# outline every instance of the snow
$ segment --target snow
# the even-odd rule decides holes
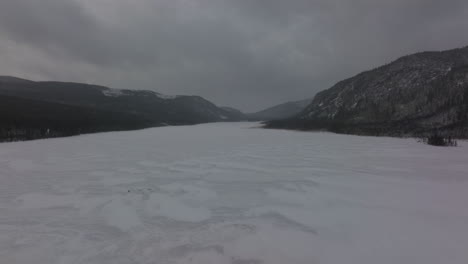
[[[111,97],[118,97],[128,95],[128,89],[126,94],[125,91],[125,90],[110,88],[103,90],[102,93],[104,96]],[[138,90],[135,91],[138,92],[145,92],[145,95],[153,95],[159,98],[167,100],[170,100],[178,98],[180,96],[172,95],[167,95],[152,91]]]
[[[125,95],[123,91],[119,89],[109,89],[111,88],[104,90],[102,92],[104,96],[111,97],[121,97],[119,96]]]
[[[257,123],[217,123],[194,126],[166,127],[127,132],[114,132],[66,138],[0,144],[0,263],[42,264],[85,263],[158,263],[301,264],[322,263],[375,264],[406,263],[417,264],[468,264],[468,211],[465,206],[468,202],[468,144],[461,141],[458,148],[437,148],[418,143],[413,139],[365,137],[330,134],[258,129]]]
[[[153,216],[160,216],[168,218],[174,220],[184,222],[198,222],[209,219],[211,215],[211,211],[206,208],[201,207],[199,208],[194,208],[194,207],[185,205],[184,203],[176,199],[166,195],[157,193],[152,193],[149,198],[146,202],[146,208],[149,214]]]
[[[168,95],[157,93],[155,93],[156,96],[162,99],[175,99],[179,97],[180,96],[174,95]]]

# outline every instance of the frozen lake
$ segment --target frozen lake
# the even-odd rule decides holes
[[[255,123],[219,123],[193,126],[154,128],[140,131],[105,133],[67,138],[0,144],[0,264],[79,264],[83,263],[114,264],[148,263],[251,264],[393,264],[397,263],[426,264],[468,264],[468,144],[462,141],[459,148],[437,148],[418,143],[413,139],[381,138],[257,129]]]

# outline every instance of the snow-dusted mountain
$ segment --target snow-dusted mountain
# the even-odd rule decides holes
[[[415,135],[436,130],[460,137],[468,137],[468,47],[440,52],[423,52],[403,57],[391,63],[370,71],[364,72],[353,77],[340,82],[329,89],[318,93],[304,111],[292,118],[280,121],[270,122],[268,127],[276,127],[300,129],[325,129],[337,132],[361,134],[382,135]]]
[[[272,120],[288,118],[298,114],[309,104],[311,103],[311,99],[304,100],[284,103],[253,113],[247,114],[250,120],[260,120],[262,121],[267,120]]]
[[[74,134],[101,131],[133,129],[164,125],[176,125],[223,121],[240,121],[239,115],[219,107],[199,96],[169,96],[160,94],[153,91],[112,89],[107,87],[77,83],[53,82],[37,82],[6,76],[0,76],[0,122],[2,126],[0,133],[0,139],[10,138],[13,133],[16,139],[23,139]]]

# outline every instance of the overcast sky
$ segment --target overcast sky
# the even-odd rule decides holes
[[[36,80],[53,80],[91,83],[126,89],[149,89],[168,94],[180,94],[201,95],[219,105],[233,106],[245,111],[252,111],[286,101],[310,98],[318,91],[328,88],[339,80],[391,61],[403,55],[419,51],[449,49],[468,45],[468,0],[462,0],[131,0],[0,0],[0,75],[10,75]]]

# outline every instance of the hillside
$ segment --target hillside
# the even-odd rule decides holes
[[[0,125],[0,141],[20,140],[47,137],[63,136],[102,131],[125,130],[167,125],[181,125],[223,121],[236,121],[240,120],[238,115],[217,106],[201,97],[195,96],[167,96],[152,91],[136,90],[123,90],[113,89],[101,86],[76,83],[54,82],[37,82],[6,76],[0,76]]]
[[[246,121],[248,120],[248,116],[241,111],[235,108],[231,107],[227,107],[223,106],[225,107],[220,107],[224,110],[230,113],[230,117],[234,119],[237,119],[241,121]]]
[[[272,120],[288,118],[297,115],[312,101],[309,99],[299,101],[289,102],[278,105],[256,112],[247,114],[250,120],[263,121],[268,120]]]
[[[468,47],[459,49],[439,52],[424,52],[403,57],[391,63],[370,71],[364,72],[353,77],[340,82],[328,89],[317,94],[311,103],[300,113],[292,118],[267,123],[266,127],[308,130],[329,130],[335,132],[357,134],[399,136],[414,136],[437,131],[457,137],[468,138]]]

